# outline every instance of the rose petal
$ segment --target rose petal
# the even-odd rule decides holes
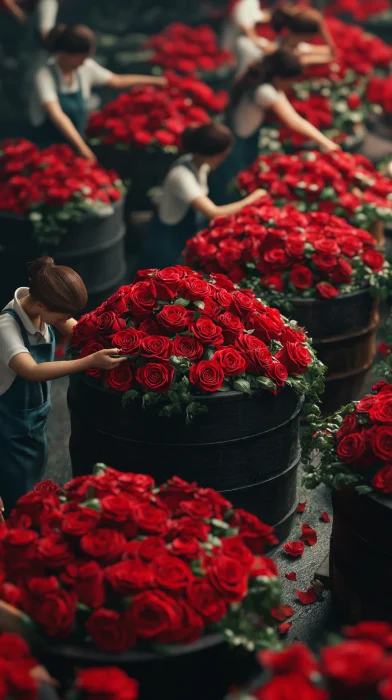
[[[296,590],[296,594],[298,598],[303,605],[306,605],[311,604],[317,601],[317,596],[313,588],[311,587],[304,591]]]
[[[271,611],[271,615],[276,619],[282,622],[286,620],[287,618],[292,616],[294,614],[294,610],[291,606],[287,605],[279,605],[279,606]]]
[[[285,574],[285,578],[291,581],[296,581],[297,579],[296,571],[295,573],[294,571]]]
[[[297,508],[297,512],[299,513],[303,513],[307,505],[307,501],[303,501],[305,502],[299,502]]]
[[[280,634],[287,634],[290,629],[292,625],[292,622],[283,622],[277,626],[277,632]]]
[[[308,545],[313,546],[317,543],[317,535],[316,531],[307,524],[303,524],[302,527],[302,532],[301,539],[308,544]]]
[[[329,514],[325,511],[323,512],[322,512],[320,517],[324,522],[328,523],[330,522],[330,518]]]

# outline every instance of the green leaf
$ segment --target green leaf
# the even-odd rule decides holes
[[[251,389],[250,384],[247,380],[243,379],[238,379],[233,382],[233,388],[237,391],[251,395]]]
[[[201,310],[204,310],[205,306],[205,303],[202,301],[194,301],[193,304],[195,307]]]
[[[80,507],[85,508],[89,508],[95,510],[99,512],[101,511],[101,507],[100,500],[96,498],[94,498],[86,501],[80,504]]]
[[[128,402],[133,400],[139,396],[139,392],[136,390],[132,389],[124,393],[122,397],[122,402],[123,408]]]
[[[265,389],[272,391],[276,390],[276,384],[270,379],[266,377],[257,377],[256,382],[259,387]]]
[[[79,601],[77,603],[77,610],[81,612],[88,613],[92,612],[91,611],[91,608]]]
[[[179,297],[173,301],[175,305],[179,305],[185,307],[186,307],[190,304],[190,300],[185,299],[181,297]]]

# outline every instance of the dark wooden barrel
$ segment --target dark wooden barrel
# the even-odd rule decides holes
[[[161,484],[173,475],[219,491],[238,508],[243,508],[258,515],[263,521],[277,528],[277,536],[282,539],[288,534],[296,506],[296,476],[300,456],[299,433],[299,415],[303,399],[287,388],[275,396],[266,392],[255,393],[251,398],[237,392],[217,393],[199,400],[208,407],[208,413],[197,418],[187,427],[183,416],[168,418],[161,417],[157,405],[143,410],[138,399],[123,407],[119,393],[102,389],[98,384],[79,376],[70,381],[68,400],[71,418],[70,454],[74,476],[89,473],[96,462],[104,462],[119,470],[149,473]]]
[[[379,321],[378,310],[378,300],[372,298],[366,289],[326,300],[293,299],[293,308],[290,314],[300,325],[304,327],[311,338],[320,360],[327,366],[326,387],[322,399],[322,409],[328,413],[334,411],[358,396],[367,372],[373,363],[376,352],[376,333]]]
[[[136,651],[120,654],[109,654],[89,649],[55,644],[48,645],[39,652],[39,658],[53,676],[59,680],[62,687],[66,686],[68,679],[72,678],[77,668],[107,666],[119,667],[140,683],[140,693],[139,700],[152,700],[160,697],[175,700],[218,700],[225,696],[230,686],[246,683],[257,670],[257,666],[253,656],[240,649],[230,649],[219,634],[206,636],[194,643],[186,646],[177,645],[172,647],[168,653],[157,653]]]
[[[124,200],[115,203],[112,214],[104,217],[87,216],[82,222],[70,222],[67,226],[67,232],[62,235],[59,245],[44,247],[38,246],[34,240],[32,222],[27,218],[8,215],[0,215],[0,301],[1,308],[10,300],[16,287],[24,285],[28,287],[28,274],[27,263],[37,257],[47,254],[53,257],[57,263],[72,267],[80,274],[86,285],[89,296],[88,308],[95,308],[123,283],[126,271],[125,250],[124,246],[125,226],[123,221],[124,211]]]
[[[360,496],[353,488],[347,488],[333,492],[333,524],[330,553],[330,564],[331,586],[334,599],[348,619],[354,622],[364,619],[384,620],[392,622],[392,541],[391,537],[392,521],[392,498],[374,494]]]

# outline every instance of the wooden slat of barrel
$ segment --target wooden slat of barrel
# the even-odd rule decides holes
[[[353,621],[364,619],[380,619],[392,621],[392,547],[390,535],[392,523],[392,499],[374,494],[359,496],[354,489],[347,488],[333,492],[334,517],[330,553],[331,585],[333,596],[348,618]]]
[[[302,400],[287,388],[275,397],[267,392],[261,392],[250,398],[235,392],[214,395],[201,399],[208,407],[208,413],[186,427],[183,417],[167,419],[159,416],[157,406],[144,411],[137,400],[122,408],[120,395],[106,391],[80,377],[72,379],[68,395],[68,402],[71,414],[70,454],[74,475],[89,473],[94,463],[103,461],[120,470],[150,473],[159,484],[174,475],[220,491],[237,507],[241,507],[256,513],[263,521],[280,528],[278,533],[282,538],[289,533],[296,502],[296,475],[300,457],[299,434],[299,414]]]

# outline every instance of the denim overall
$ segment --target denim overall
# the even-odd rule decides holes
[[[56,85],[58,100],[62,110],[70,119],[79,133],[83,135],[87,120],[88,113],[87,106],[82,91],[81,78],[76,70],[76,74],[78,83],[78,91],[70,93],[60,91],[60,85],[58,76],[55,69],[52,65],[50,68]],[[68,143],[68,139],[62,133],[52,122],[48,117],[41,126],[35,128],[35,141],[41,148],[45,148],[53,144]]]
[[[181,255],[186,245],[187,240],[191,238],[206,225],[206,221],[204,217],[197,212],[190,206],[187,213],[181,221],[176,224],[166,224],[160,220],[157,211],[155,211],[147,231],[142,249],[139,265],[139,269],[152,268],[162,268],[175,265],[180,261]],[[177,160],[168,171],[180,164],[183,165],[194,174],[196,174],[190,163],[184,162]]]
[[[9,388],[0,398],[0,495],[4,503],[6,515],[10,512],[18,498],[33,488],[36,482],[42,480],[47,456],[46,423],[51,404],[50,399],[50,382],[28,381],[17,375]],[[50,342],[36,345],[30,344],[27,332],[17,313],[12,309],[4,309],[0,315],[10,314],[19,326],[25,346],[38,364],[53,361],[55,352],[55,339],[53,330],[49,326]]]

